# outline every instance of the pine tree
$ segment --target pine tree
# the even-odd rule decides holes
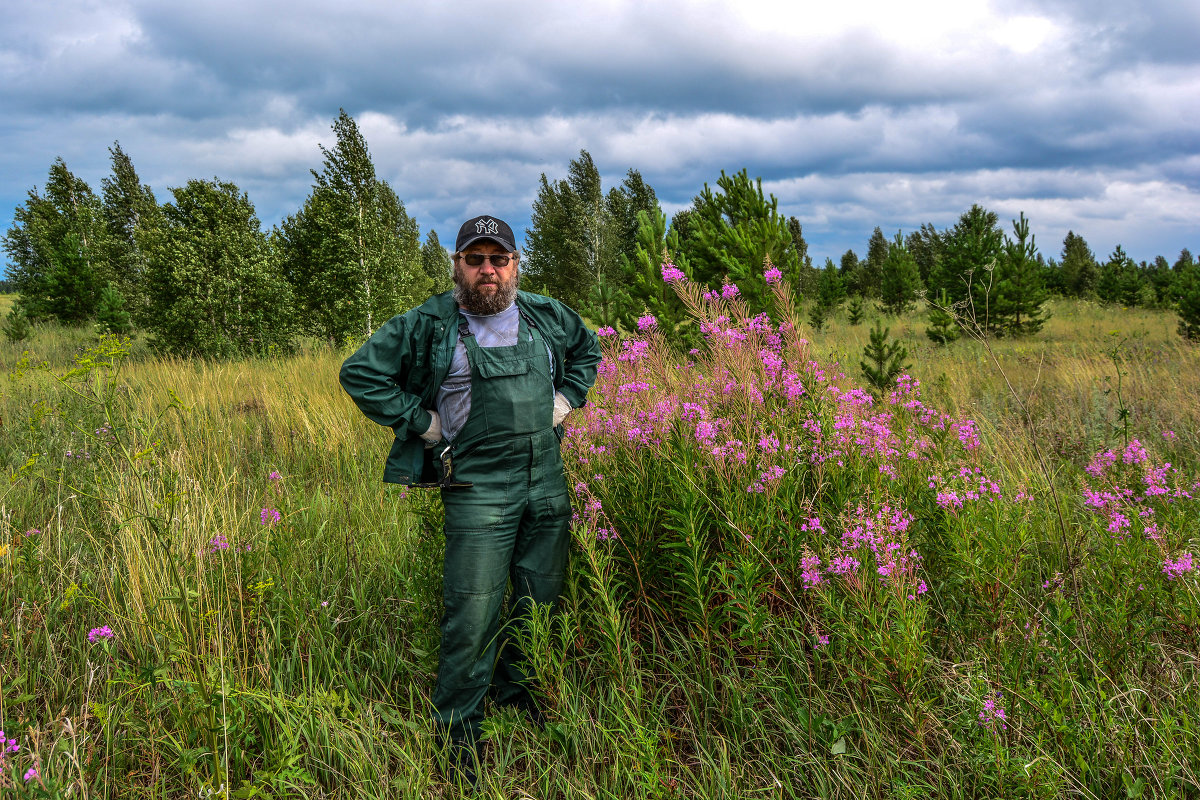
[[[1158,255],[1146,271],[1146,283],[1153,293],[1153,306],[1157,308],[1168,308],[1174,301],[1173,292],[1175,277],[1170,264],[1164,256]]]
[[[815,331],[821,331],[824,327],[828,315],[831,311],[818,302],[811,305],[808,318],[810,324]]]
[[[838,267],[834,264],[831,258],[826,258],[825,264],[819,275],[817,289],[817,302],[824,308],[831,311],[837,308],[845,300],[846,290]]]
[[[1178,299],[1176,307],[1179,316],[1178,329],[1181,336],[1192,342],[1200,342],[1200,265],[1191,264],[1186,266],[1179,276],[1177,288]]]
[[[887,247],[886,254],[880,270],[880,287],[881,305],[884,311],[891,314],[901,314],[913,306],[921,289],[919,270],[915,260],[907,249],[902,234],[898,231],[891,245]]]
[[[154,348],[177,355],[224,358],[266,353],[275,348],[289,348],[296,315],[289,287],[272,258],[270,246],[248,197],[230,182],[191,180],[186,186],[172,190],[174,201],[163,206],[164,224],[149,249],[147,286],[150,298],[148,326]]]
[[[1098,272],[1098,266],[1094,255],[1083,238],[1069,231],[1064,240],[1060,268],[1063,282],[1067,294],[1076,297],[1090,297],[1095,295]]]
[[[31,332],[31,325],[24,309],[19,305],[14,304],[7,315],[3,327],[3,331],[8,341],[16,343],[23,341],[28,338]]]
[[[859,272],[863,269],[862,264],[853,250],[849,249],[840,257],[839,266],[840,276],[848,294],[862,295],[859,286],[861,281]]]
[[[788,229],[792,239],[792,244],[797,256],[797,274],[793,276],[784,276],[794,287],[798,297],[808,297],[816,292],[819,278],[808,251],[808,245],[803,235],[803,229],[801,223],[795,216],[790,216],[787,222]]]
[[[1125,252],[1122,246],[1118,244],[1108,259],[1100,268],[1096,284],[1096,296],[1103,304],[1118,304],[1131,307],[1139,304],[1141,290],[1141,277],[1136,264]]]
[[[619,314],[617,322],[627,331],[636,330],[636,318],[648,313],[656,318],[659,330],[667,334],[667,339],[687,348],[698,346],[699,342],[694,325],[688,324],[688,311],[670,283],[678,277],[669,272],[664,279],[664,267],[668,266],[679,271],[685,280],[691,280],[691,270],[686,256],[680,252],[678,233],[673,229],[667,232],[665,214],[656,208],[649,212],[643,210],[639,215],[640,224],[633,258],[622,257],[621,266],[625,288],[617,303]]]
[[[453,262],[447,250],[441,245],[437,232],[431,228],[426,236],[426,240],[421,250],[421,263],[423,272],[430,282],[430,292],[435,293],[441,293],[453,288]]]
[[[908,249],[917,263],[922,285],[927,287],[930,282],[930,277],[937,269],[942,257],[943,240],[932,224],[924,223],[920,229],[909,234],[905,241]]]
[[[1183,248],[1180,253],[1176,261],[1172,266],[1172,271],[1178,274],[1184,273],[1192,266],[1197,263],[1194,259],[1192,254],[1188,248]]]
[[[430,294],[431,283],[422,266],[417,225],[387,182],[377,178],[366,142],[352,117],[342,109],[332,127],[338,143],[331,149],[321,146],[323,169],[313,172],[314,186],[301,211],[283,221],[275,236],[283,271],[296,294],[299,316],[308,332],[332,343],[361,342],[392,316],[420,303]]]
[[[161,209],[150,187],[141,183],[130,158],[121,148],[118,141],[109,148],[113,173],[102,180],[103,212],[107,234],[107,250],[105,254],[111,273],[111,281],[120,295],[127,301],[135,318],[145,318],[147,302],[145,280],[147,261],[144,244],[162,224]]]
[[[991,319],[996,329],[1004,334],[1020,336],[1037,333],[1047,317],[1042,308],[1047,296],[1042,280],[1042,267],[1038,260],[1034,236],[1030,234],[1028,221],[1021,212],[1019,220],[1013,221],[1014,237],[1007,240],[998,262],[991,312]]]
[[[889,328],[881,327],[881,323],[877,321],[870,333],[869,343],[863,349],[864,360],[860,362],[860,366],[873,394],[880,397],[894,386],[897,378],[912,365],[904,363],[908,355],[906,349],[900,341],[889,341]]]
[[[799,260],[786,220],[778,212],[778,200],[773,196],[764,195],[760,179],[751,180],[745,168],[732,176],[722,172],[715,190],[707,184],[694,201],[686,239],[681,239],[684,254],[689,262],[696,281],[713,288],[727,281],[738,285],[742,296],[753,311],[767,310],[769,294],[763,273],[763,265],[768,259],[786,276],[798,276]]]
[[[876,227],[868,243],[868,250],[867,255],[858,274],[858,281],[857,292],[865,297],[880,297],[882,289],[882,280],[884,265],[888,258],[889,244],[880,227]]]
[[[96,316],[97,327],[103,332],[121,335],[129,333],[132,327],[129,312],[124,309],[125,300],[113,283],[109,282],[101,291]]]
[[[864,315],[864,304],[860,296],[854,296],[849,301],[847,308],[847,317],[848,321],[851,326],[856,326],[862,322]]]
[[[942,258],[932,275],[929,290],[938,294],[944,289],[956,309],[960,308],[972,325],[982,332],[994,332],[996,327],[990,316],[995,267],[1001,252],[1004,237],[998,226],[998,216],[976,204],[961,216],[954,228],[944,234]]]
[[[927,337],[936,344],[945,345],[958,339],[961,334],[946,293],[943,289],[936,302],[930,302],[928,312],[930,325],[926,330]]]

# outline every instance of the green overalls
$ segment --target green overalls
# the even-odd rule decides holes
[[[441,735],[455,742],[477,742],[485,697],[492,686],[497,704],[527,707],[532,701],[523,684],[526,678],[518,665],[523,659],[510,630],[519,625],[534,603],[553,604],[559,596],[568,559],[571,510],[557,435],[552,426],[554,388],[546,343],[522,311],[516,345],[480,348],[460,314],[459,330],[471,368],[471,405],[468,420],[452,444],[454,480],[474,484],[468,488],[444,488],[441,493],[445,510],[444,613],[441,628],[441,650],[437,681],[432,699],[434,724]],[[501,631],[500,616],[508,581],[513,587],[507,630]]]

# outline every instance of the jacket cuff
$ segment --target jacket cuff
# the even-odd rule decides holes
[[[428,411],[424,409],[418,409],[417,413],[409,422],[407,434],[410,437],[419,437],[428,430],[432,422],[432,414]]]

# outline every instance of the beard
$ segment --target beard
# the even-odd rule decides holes
[[[455,287],[453,291],[454,300],[465,310],[475,315],[493,315],[505,310],[514,302],[519,278],[519,269],[514,268],[508,281],[502,281],[497,277],[487,284],[478,281],[471,285],[460,267],[456,262],[454,274]],[[495,286],[495,290],[484,286]]]

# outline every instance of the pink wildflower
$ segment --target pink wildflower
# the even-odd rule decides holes
[[[682,281],[686,281],[686,276],[684,272],[676,267],[673,263],[669,262],[662,263],[661,272],[662,278],[664,282],[671,283]]]
[[[109,626],[105,625],[105,626],[94,628],[89,631],[88,636],[89,642],[94,643],[102,639],[112,639],[116,636]]]
[[[281,522],[281,514],[278,509],[265,507],[261,509],[260,520],[261,524],[265,526],[271,524]]]
[[[1194,567],[1193,562],[1193,556],[1190,552],[1186,552],[1173,561],[1168,559],[1164,562],[1163,571],[1167,576],[1169,580],[1174,580],[1180,578],[1186,573],[1193,571]]]
[[[657,320],[653,315],[647,314],[637,319],[637,326],[640,331],[644,331],[657,326]]]
[[[820,572],[821,561],[818,556],[806,556],[802,558],[801,566],[802,570],[801,575],[802,580],[806,588],[814,588],[825,581]]]
[[[989,694],[984,700],[983,710],[979,713],[979,724],[996,729],[1007,730],[1007,719],[1005,709],[997,703],[1002,700],[1002,693],[998,691],[993,694]]]
[[[780,283],[782,279],[782,272],[777,268],[773,266],[773,267],[765,271],[764,276],[767,283],[772,285]]]

